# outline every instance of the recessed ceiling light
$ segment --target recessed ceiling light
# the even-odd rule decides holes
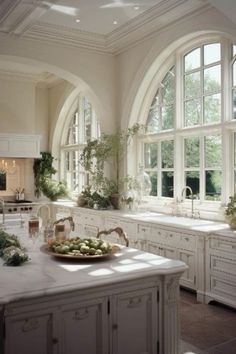
[[[80,19],[76,19],[76,22],[79,23],[80,21]]]
[[[139,10],[139,8],[141,7],[137,6],[132,7],[135,9],[133,10]]]
[[[114,20],[113,23],[115,25],[119,24],[118,23],[118,21]]]

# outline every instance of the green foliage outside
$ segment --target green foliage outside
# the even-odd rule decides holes
[[[221,88],[220,77],[220,67],[216,65],[212,67],[204,70],[203,81],[199,71],[192,73],[186,73],[184,77],[184,94],[185,98],[184,107],[185,126],[191,126],[219,122],[221,119],[221,107],[220,92]],[[147,121],[147,133],[155,133],[174,127],[172,106],[174,98],[174,67],[167,74],[163,80],[153,100]],[[210,200],[219,200],[221,193],[221,170],[222,162],[221,139],[219,135],[206,136],[204,143],[204,150],[205,178],[206,182],[205,187],[205,199]],[[174,146],[173,141],[161,141],[161,153],[159,157],[158,152],[158,143],[149,143],[145,144],[145,153],[148,157],[145,161],[145,167],[150,176],[152,183],[152,188],[151,195],[157,195],[157,174],[158,158],[161,158],[161,169],[174,168],[173,163]],[[195,171],[200,169],[200,140],[198,136],[185,139],[185,168],[190,169],[185,173],[186,184],[192,188],[195,195],[199,196],[200,176],[199,171]],[[173,195],[173,181],[172,171],[162,171],[162,196],[169,196]],[[202,101],[202,88],[205,96]],[[201,121],[202,116],[203,122]]]

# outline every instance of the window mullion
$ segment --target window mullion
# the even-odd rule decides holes
[[[200,139],[200,190],[199,197],[200,195],[200,200],[202,203],[205,199],[205,170],[206,172],[205,165],[205,141],[204,136],[201,136]]]
[[[158,147],[158,160],[157,177],[158,185],[157,192],[157,196],[161,197],[162,195],[162,166],[161,149],[161,143],[159,140]]]

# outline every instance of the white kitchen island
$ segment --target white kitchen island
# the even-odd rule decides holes
[[[55,258],[36,250],[29,253],[31,260],[22,266],[16,267],[3,266],[1,260],[0,267],[0,308],[1,312],[0,331],[0,352],[6,354],[22,353],[27,354],[155,354],[178,354],[179,340],[179,278],[186,269],[186,265],[182,261],[172,260],[131,248],[122,247],[120,251],[108,259],[80,261],[73,261]]]

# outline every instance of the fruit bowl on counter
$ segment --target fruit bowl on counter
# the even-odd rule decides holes
[[[115,253],[120,250],[119,246],[103,240],[96,238],[82,238],[79,236],[59,241],[59,240],[50,241],[50,243],[45,244],[41,247],[41,251],[49,255],[60,258],[79,259],[96,259],[105,258],[109,257]]]

